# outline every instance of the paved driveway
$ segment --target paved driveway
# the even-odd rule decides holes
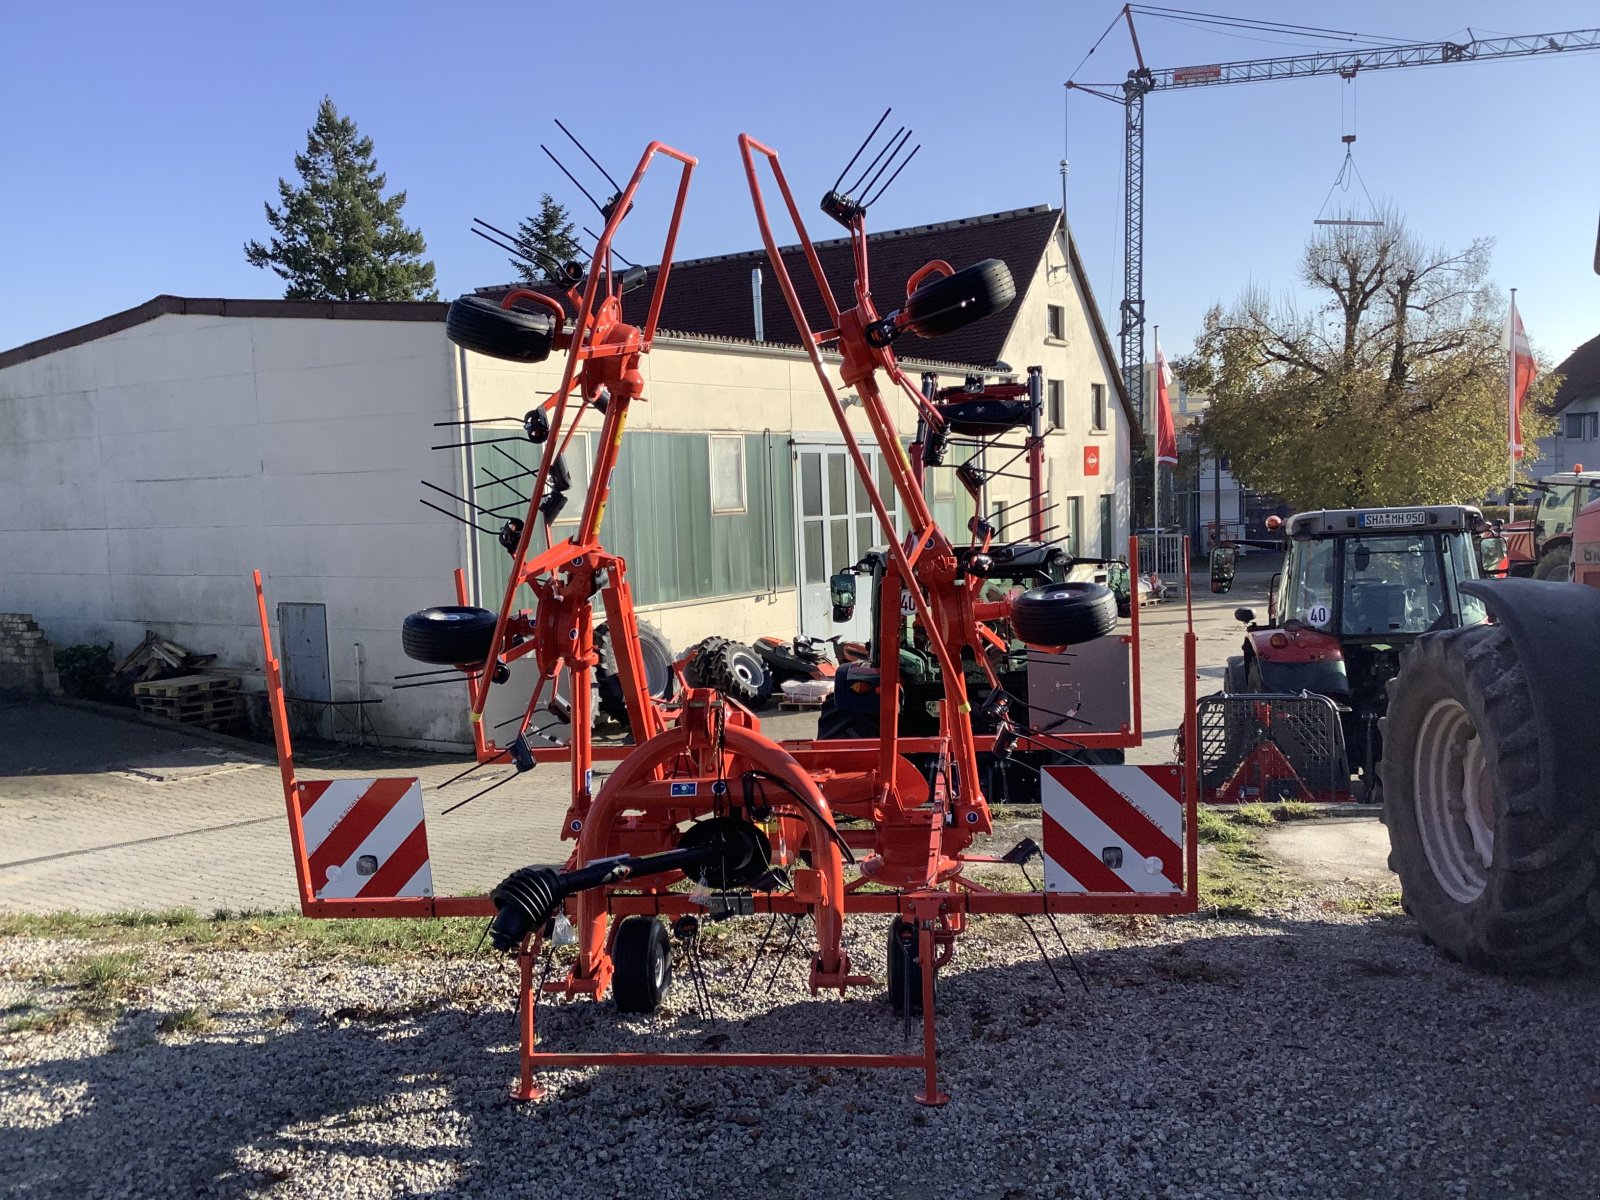
[[[281,789],[270,746],[256,753],[63,705],[37,704],[0,707],[0,909],[32,911],[154,909],[187,905],[205,914],[220,908],[288,909],[296,903]],[[484,767],[466,781],[438,790],[469,761],[420,753],[324,748],[304,752],[297,762],[303,779],[415,774],[423,781],[435,885],[441,893],[483,890],[516,866],[563,859],[568,849],[557,836],[568,793],[564,767],[548,765],[454,813],[442,811],[479,787],[512,773],[507,766]],[[1129,756],[1135,761],[1169,761],[1183,709],[1181,603],[1145,609],[1144,703],[1147,745]],[[1238,604],[1263,604],[1265,576],[1258,556],[1246,560],[1233,596],[1212,598],[1197,579],[1196,619],[1202,694],[1219,686],[1223,660],[1241,641],[1230,612]],[[786,714],[763,720],[767,731],[778,738],[810,736],[815,716]]]

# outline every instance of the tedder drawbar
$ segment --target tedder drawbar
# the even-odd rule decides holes
[[[945,466],[941,449],[955,436],[1027,430],[1030,461],[1040,456],[1038,397],[1022,386],[919,389],[903,374],[891,347],[906,332],[933,339],[1007,307],[1016,295],[1007,264],[992,259],[958,271],[938,260],[919,269],[887,312],[871,291],[865,215],[877,179],[909,162],[901,130],[851,186],[840,176],[821,208],[848,231],[854,265],[853,296],[840,307],[774,151],[745,134],[739,145],[765,250],[887,546],[875,647],[878,736],[850,740],[774,742],[755,714],[710,688],[661,689],[649,686],[623,560],[601,547],[601,521],[630,403],[643,398],[639,358],[650,351],[694,159],[654,142],[608,205],[590,265],[563,264],[564,296],[515,290],[497,304],[473,295],[452,304],[446,331],[459,346],[498,358],[533,363],[564,349],[567,363],[557,390],[524,419],[525,436],[544,447],[524,516],[498,531],[514,565],[498,612],[469,607],[464,575],[457,573],[458,606],[415,613],[404,630],[408,655],[466,677],[478,759],[531,770],[538,760],[569,761],[571,790],[562,836],[576,843],[565,864],[516,868],[487,896],[433,895],[419,782],[415,779],[308,781],[295,775],[277,660],[256,576],[271,711],[278,743],[302,909],[307,916],[485,916],[494,947],[519,957],[520,1100],[540,1097],[539,1070],[586,1066],[903,1068],[923,1071],[920,1103],[944,1103],[937,1072],[935,981],[972,916],[1192,912],[1197,906],[1194,766],[1075,765],[1075,754],[1140,744],[1136,608],[1131,635],[1114,633],[1116,600],[1102,584],[1056,582],[996,595],[989,579],[1011,584],[1001,565],[1040,544],[997,542],[998,522],[975,518],[960,546],[935,521],[922,484],[928,470],[954,469],[985,513],[982,465]],[[880,986],[844,949],[844,918],[856,913],[887,916],[887,998],[904,1019],[922,1018],[921,1050],[903,1053],[593,1052],[544,1048],[535,1025],[541,996],[612,998],[621,1013],[655,1012],[671,980],[672,934],[688,944],[702,921],[749,915],[812,922],[811,992]],[[1010,760],[1020,747],[1037,752],[1044,813],[1042,890],[996,890],[967,874],[973,864],[1020,867],[1041,850],[1028,839],[1004,856],[973,853],[973,840],[993,828],[983,767]],[[676,201],[642,325],[624,322],[622,296],[642,272],[612,273],[611,243],[651,162],[661,156],[681,164]],[[1116,720],[1089,730],[1061,684],[1083,650],[1108,647],[1133,677]],[[897,670],[903,643],[937,661],[942,688],[935,734],[903,737],[896,719],[903,692]],[[593,407],[603,423],[576,533],[555,541],[550,524],[571,484],[562,456],[581,417]],[[482,719],[490,688],[508,680],[510,662],[531,656],[540,674],[508,746],[487,737]],[[634,744],[596,748],[589,739],[590,674],[604,662],[622,686]],[[1023,697],[1007,693],[995,668],[1015,639],[1043,666]],[[798,250],[779,251],[759,179],[765,164],[799,237]],[[548,979],[534,968],[568,920],[577,934],[576,957],[564,978]],[[909,532],[898,530],[861,447],[863,435],[877,446]],[[537,711],[566,716],[572,733],[564,745],[529,746]],[[917,439],[905,453],[880,377],[917,413]],[[820,328],[809,319],[787,264],[804,263],[823,307]],[[1185,639],[1187,744],[1195,744],[1193,619]],[[866,430],[850,421],[831,371],[860,399]],[[1033,469],[1031,536],[1042,537],[1038,471]],[[592,606],[600,596],[607,642],[597,649]],[[595,791],[595,760],[621,760]]]

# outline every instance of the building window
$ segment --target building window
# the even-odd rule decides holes
[[[1065,425],[1065,410],[1064,383],[1060,380],[1051,379],[1047,383],[1047,409],[1049,425],[1054,429],[1062,429]]]
[[[1060,340],[1065,340],[1065,310],[1063,306],[1055,305],[1049,305],[1047,309],[1047,337]]]
[[[1105,385],[1100,383],[1091,384],[1092,430],[1102,431],[1107,428],[1106,393]]]
[[[1566,439],[1571,440],[1593,441],[1600,437],[1600,413],[1566,414]]]
[[[1106,558],[1114,558],[1126,556],[1126,547],[1119,549],[1115,546],[1113,502],[1113,496],[1103,493],[1099,498],[1099,530],[1100,556]]]
[[[564,455],[571,479],[571,486],[567,492],[568,502],[552,525],[556,527],[565,526],[576,526],[581,517],[585,499],[589,487],[591,459],[590,452],[590,433],[573,433]]]
[[[710,452],[710,486],[712,513],[744,513],[747,508],[745,482],[744,440],[743,436],[713,436],[709,438]]]
[[[1084,551],[1082,517],[1083,499],[1079,496],[1068,496],[1066,500],[1066,531],[1068,539],[1068,552],[1075,557],[1085,557]]]

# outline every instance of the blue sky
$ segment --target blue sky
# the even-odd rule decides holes
[[[778,148],[808,211],[884,106],[915,127],[924,149],[869,218],[877,230],[1059,200],[1064,137],[1071,162],[1069,213],[1110,324],[1120,297],[1121,111],[1078,94],[1064,107],[1062,84],[1120,7],[1110,2],[726,3],[505,4],[324,3],[8,5],[0,22],[0,142],[7,152],[0,196],[0,347],[13,346],[167,293],[196,296],[279,296],[279,280],[244,263],[242,243],[267,233],[261,207],[291,166],[324,92],[372,138],[391,185],[408,190],[407,220],[424,231],[445,297],[510,275],[502,255],[467,232],[474,215],[510,227],[549,189],[580,215],[587,204],[537,149],[557,145],[559,115],[620,178],[654,136],[700,157],[679,248],[682,257],[752,248],[758,240],[734,140],[745,129]],[[1454,247],[1480,235],[1495,238],[1494,280],[1514,287],[1535,348],[1557,360],[1600,331],[1600,281],[1591,268],[1600,198],[1600,52],[1367,74],[1354,83],[1358,165],[1374,197],[1393,201],[1421,237]],[[1186,351],[1206,307],[1252,282],[1283,289],[1340,164],[1350,86],[1323,77],[1153,96],[1147,105],[1146,310],[1171,355]],[[1555,31],[1600,24],[1593,0],[1511,4],[1468,0],[1318,4],[1226,0],[1217,11],[1348,29],[1401,41]],[[1160,67],[1295,53],[1289,39],[1247,40],[1140,17],[1146,62]],[[617,243],[631,258],[656,258],[662,205],[653,190]],[[1116,82],[1133,64],[1127,36],[1115,30],[1077,78]],[[813,234],[833,234],[817,213]]]

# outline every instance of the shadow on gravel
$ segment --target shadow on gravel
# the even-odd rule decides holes
[[[367,1011],[337,1022],[322,1010],[221,1015],[224,1032],[178,1042],[154,1032],[159,1013],[126,1016],[114,1031],[114,1049],[79,1060],[63,1057],[0,1070],[10,1120],[0,1132],[0,1155],[11,1197],[201,1194],[618,1197],[845,1195],[1013,1200],[1036,1196],[1580,1196],[1600,1174],[1600,986],[1594,978],[1519,984],[1472,974],[1419,945],[1409,922],[1095,922],[1094,935],[1117,946],[1080,952],[1087,996],[1062,957],[1063,994],[1039,960],[989,965],[1031,944],[1017,922],[986,919],[984,943],[940,979],[941,1042],[950,1106],[927,1110],[913,1103],[914,1073],[845,1071],[614,1071],[562,1073],[543,1102],[517,1106],[506,1095],[516,1065],[510,1008]],[[746,998],[723,997],[722,1011],[759,1010],[740,1022],[693,1017],[691,988],[681,974],[662,1020],[621,1022],[609,1003],[541,1006],[541,1027],[549,1049],[664,1049],[901,1051],[914,1045],[878,995],[849,1000],[794,998],[803,962],[789,956],[776,1001],[762,994],[774,952]],[[742,982],[748,954],[708,959],[713,986]],[[862,965],[875,970],[879,932],[852,927]],[[26,1127],[45,1101],[71,1110],[46,1128]]]

